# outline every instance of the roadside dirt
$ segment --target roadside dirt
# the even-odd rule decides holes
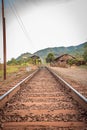
[[[77,90],[84,96],[87,98],[87,69],[76,67],[67,68],[53,67],[49,67],[52,69],[60,76],[67,82],[71,85]]]
[[[27,68],[24,68],[24,67],[19,70],[18,72],[10,74],[11,75],[7,76],[7,79],[2,81],[0,81],[0,96],[4,94],[6,92],[13,87],[18,83],[28,76],[30,74],[36,69],[38,68],[35,66],[33,66],[31,70],[29,72],[25,69]]]

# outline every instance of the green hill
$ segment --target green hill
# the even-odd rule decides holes
[[[24,53],[22,54],[16,59],[17,61],[29,58],[31,55],[32,57],[32,54],[27,52],[28,53]]]
[[[70,54],[74,56],[79,55],[83,55],[84,49],[84,45],[87,44],[87,42],[82,44],[81,44],[77,46],[63,47],[58,47],[48,48],[41,50],[38,51],[33,54],[35,54],[41,57],[41,58],[45,58],[48,54],[49,53],[51,52],[54,53],[55,56],[60,56],[61,54],[65,54],[66,53]]]
[[[43,49],[36,52],[33,54],[38,55],[41,59],[45,59],[47,57],[48,53],[52,52],[52,54],[53,52],[56,57],[66,53],[69,54],[73,55],[74,56],[80,55],[79,56],[83,55],[84,49],[84,45],[87,44],[87,42],[84,43],[76,46],[62,47],[56,47]],[[34,55],[32,54],[27,52],[27,53],[22,54],[15,60],[20,60],[21,58],[21,60],[25,58],[25,59],[31,56],[32,55]]]

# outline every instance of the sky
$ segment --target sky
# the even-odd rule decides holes
[[[33,53],[41,49],[47,48],[50,47],[55,47],[66,46],[64,47],[70,46],[74,46],[78,45],[87,41],[87,0],[4,0],[5,4],[5,8],[6,28],[6,34],[7,54],[7,60],[9,60],[14,57],[15,58],[16,58],[23,53],[24,53],[28,52]],[[3,56],[3,48],[2,23],[1,4],[1,0],[0,1],[0,59],[2,62]]]

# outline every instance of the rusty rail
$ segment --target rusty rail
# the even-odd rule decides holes
[[[86,110],[87,110],[87,99],[76,90],[69,84],[57,74],[51,69],[47,67],[46,67],[50,72],[53,76],[54,74],[54,76],[58,81],[59,83],[60,81],[61,86],[65,88],[66,90],[67,88],[67,92],[71,95],[72,95],[72,96],[74,99],[75,100]],[[35,71],[30,75],[24,79],[16,85],[11,89],[4,94],[5,95],[0,96],[0,108],[4,106],[5,103],[9,101],[14,94],[20,89],[22,84],[24,84],[36,74],[40,69],[39,69]]]
[[[61,85],[66,88],[68,93],[71,95],[72,95],[72,96],[74,99],[75,100],[87,111],[87,98],[86,98],[76,90],[68,83],[57,74],[55,73],[57,72],[55,72],[51,69],[47,67],[46,67],[50,72],[53,76],[54,74],[54,76],[58,81],[58,83],[59,81]]]
[[[1,96],[0,97],[0,108],[4,106],[5,103],[9,101],[14,94],[19,90],[20,90],[22,84],[28,83],[26,82],[33,77],[39,70],[38,68],[37,70],[36,70],[31,74],[20,82],[12,88],[6,92],[6,93]]]

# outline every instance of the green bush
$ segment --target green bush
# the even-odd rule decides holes
[[[87,62],[87,43],[84,47],[84,52],[83,57],[85,62]]]
[[[67,65],[68,64],[71,66],[75,64],[75,66],[78,62],[78,60],[76,59],[70,59],[67,61]]]
[[[49,63],[51,63],[54,59],[54,54],[53,53],[49,53],[46,58],[46,62]]]

